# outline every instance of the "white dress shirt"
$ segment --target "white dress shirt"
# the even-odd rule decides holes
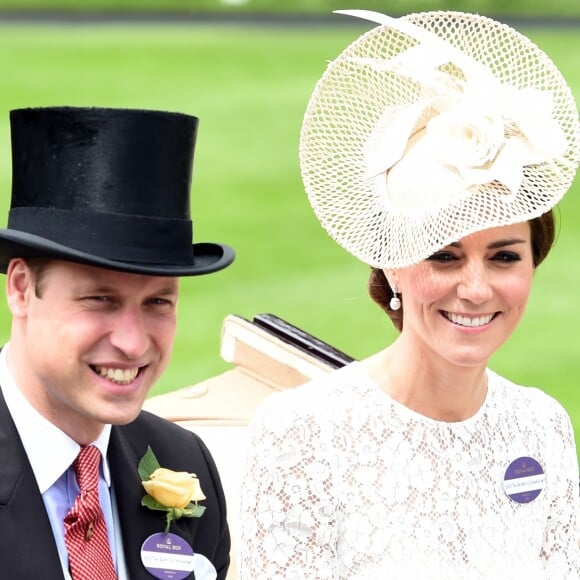
[[[68,555],[64,538],[64,518],[74,503],[79,491],[74,470],[72,466],[80,450],[80,445],[36,411],[19,389],[9,368],[7,358],[9,343],[0,350],[0,386],[10,413],[15,424],[41,493],[57,546],[65,578],[70,578],[68,567]],[[92,443],[100,450],[102,458],[99,481],[99,494],[101,506],[106,522],[113,561],[117,569],[119,580],[128,580],[114,495],[112,491],[107,452],[111,429],[111,425],[105,425],[99,437]]]

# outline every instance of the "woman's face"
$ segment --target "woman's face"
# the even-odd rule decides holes
[[[532,255],[530,226],[527,222],[477,232],[443,248],[421,263],[404,269],[385,272],[389,281],[396,284],[403,297],[403,338],[412,340],[412,346],[422,356],[438,356],[455,365],[468,366],[486,364],[489,358],[511,334],[521,318],[528,300],[534,268]]]

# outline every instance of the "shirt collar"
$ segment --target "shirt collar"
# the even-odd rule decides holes
[[[0,385],[9,411],[15,424],[36,479],[41,494],[48,490],[72,464],[80,451],[80,445],[36,411],[20,390],[8,366],[7,355],[9,344],[6,344],[0,352]],[[107,450],[110,437],[111,425],[105,425],[99,436],[93,443],[100,451],[103,459],[102,464],[103,477],[107,485],[110,486],[110,472],[107,457]]]

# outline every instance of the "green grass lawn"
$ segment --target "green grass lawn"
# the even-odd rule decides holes
[[[366,295],[367,269],[343,251],[324,233],[313,216],[302,189],[297,154],[301,121],[311,90],[327,64],[366,26],[327,28],[208,26],[4,26],[0,27],[0,52],[5,56],[0,85],[0,214],[5,216],[10,192],[10,160],[8,110],[17,107],[59,105],[160,108],[198,115],[200,120],[192,193],[192,207],[196,241],[219,241],[234,245],[239,256],[232,267],[216,275],[183,280],[181,289],[180,322],[174,355],[168,371],[153,393],[180,388],[229,368],[219,357],[221,320],[230,312],[250,318],[260,312],[273,312],[358,358],[365,357],[384,346],[396,336],[389,322]],[[579,183],[561,204],[559,241],[547,262],[538,270],[529,309],[518,331],[492,361],[492,367],[515,381],[540,386],[565,404],[580,436],[580,366],[578,289],[580,285],[580,188]],[[525,31],[552,56],[572,85],[577,99],[580,95],[580,70],[577,64],[580,40],[577,29],[533,29]],[[0,312],[0,341],[9,337],[9,321],[4,304]]]
[[[128,12],[163,11],[239,13],[247,14],[256,13],[296,13],[329,14],[332,10],[354,8],[357,3],[351,0],[169,0],[0,0],[0,10],[72,10],[81,12],[102,11]],[[458,10],[483,14],[510,14],[535,16],[539,15],[580,16],[580,7],[577,0],[552,0],[548,3],[535,0],[407,0],[388,4],[381,0],[365,0],[363,7],[370,10],[387,11],[393,15],[417,11],[438,10]]]

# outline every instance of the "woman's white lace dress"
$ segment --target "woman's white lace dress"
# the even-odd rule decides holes
[[[538,389],[518,386],[490,371],[487,398],[477,414],[464,422],[446,423],[426,418],[397,403],[372,382],[357,362],[306,385],[271,396],[261,407],[253,420],[247,471],[242,490],[240,561],[241,580],[312,579],[371,580],[406,579],[541,579],[560,580],[580,578],[577,525],[579,487],[577,458],[571,422],[559,403]],[[504,476],[509,463],[520,457],[532,457],[542,465],[546,481],[538,497],[529,503],[516,503],[504,491]]]

